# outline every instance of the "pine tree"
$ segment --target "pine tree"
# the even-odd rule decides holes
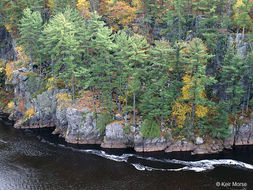
[[[4,25],[8,31],[14,34],[18,34],[17,33],[18,24],[22,16],[23,12],[24,9],[29,8],[32,10],[42,10],[44,5],[44,1],[42,0],[19,0],[13,1],[5,0],[1,0],[0,3],[0,14],[1,18],[0,21],[0,25]]]
[[[167,7],[166,15],[164,15],[163,20],[167,25],[168,26],[164,31],[163,29],[163,33],[167,33],[171,35],[169,36],[168,36],[171,42],[175,42],[174,41],[183,39],[185,35],[184,32],[186,32],[184,28],[186,27],[187,19],[189,19],[190,18],[186,17],[189,9],[187,9],[187,5],[188,1],[186,0],[175,0],[168,2],[169,4]]]
[[[79,24],[75,21],[79,21],[79,17],[75,10],[71,9],[72,8],[67,7],[64,13],[59,13],[52,18],[42,32],[44,37],[40,38],[44,45],[44,50],[43,50],[46,54],[50,55],[51,62],[53,67],[53,72],[55,77],[57,76],[56,73],[58,73],[58,77],[65,79],[67,86],[72,86],[73,100],[74,101],[74,70],[76,66],[74,63],[76,58],[80,56],[78,50],[80,44],[77,37],[79,32],[78,28]]]
[[[121,112],[121,108],[122,100],[124,99],[126,104],[124,112],[126,113],[127,111],[128,90],[128,80],[130,76],[130,60],[129,58],[131,54],[132,49],[131,44],[131,38],[127,33],[123,31],[119,31],[119,32],[115,34],[115,38],[114,61],[114,72],[116,73],[115,80],[117,90],[116,95],[117,93],[117,99],[116,97],[118,108],[118,112],[120,113]]]
[[[87,31],[88,36],[89,40],[89,44],[88,45],[91,52],[89,58],[91,62],[90,66],[91,78],[91,82],[90,84],[94,92],[95,89],[102,90],[102,94],[98,93],[99,99],[99,105],[102,99],[102,102],[107,109],[110,114],[113,108],[112,99],[112,69],[111,52],[114,45],[112,41],[113,41],[112,30],[105,26],[105,22],[101,21],[101,17],[96,14],[97,13],[92,13],[88,24]]]
[[[131,37],[131,50],[129,58],[130,63],[131,81],[130,80],[131,91],[133,94],[133,124],[135,127],[136,123],[136,103],[137,95],[140,90],[140,87],[144,79],[143,78],[144,73],[146,65],[144,64],[146,63],[145,60],[147,60],[148,56],[147,51],[148,45],[146,40],[143,36],[137,35],[136,34]]]
[[[226,55],[225,54],[224,64],[222,67],[221,77],[221,81],[222,83],[225,87],[225,95],[226,93],[225,100],[229,106],[229,110],[231,114],[236,114],[241,111],[241,109],[240,105],[244,97],[245,93],[245,91],[242,83],[242,79],[244,75],[244,72],[247,66],[243,60],[240,56],[235,54],[233,49],[229,48]]]
[[[33,12],[28,8],[24,10],[24,15],[20,21],[19,29],[21,37],[19,42],[25,47],[27,54],[30,54],[32,61],[37,61],[40,63],[40,76],[42,71],[41,70],[42,69],[41,62],[40,57],[41,57],[40,53],[40,49],[42,46],[38,39],[40,38],[42,34],[43,22],[40,12],[37,11]]]
[[[159,40],[161,41],[156,41],[155,46],[150,48],[150,58],[151,60],[149,64],[146,68],[146,72],[147,74],[145,84],[144,92],[141,101],[141,110],[144,114],[148,116],[149,119],[156,119],[158,123],[165,123],[164,121],[168,120],[169,116],[171,112],[171,104],[176,96],[176,92],[175,88],[172,74],[174,66],[174,62],[170,62],[171,56],[172,58],[171,52],[172,48],[170,46],[169,42],[163,40]]]
[[[186,49],[184,54],[186,63],[185,72],[186,73],[183,79],[184,85],[182,88],[182,97],[178,98],[173,108],[172,116],[177,117],[176,122],[180,128],[184,128],[183,127],[188,118],[189,122],[188,124],[189,130],[190,128],[191,132],[196,125],[199,119],[206,116],[210,107],[212,107],[213,103],[209,101],[206,97],[205,92],[207,86],[212,84],[216,82],[214,78],[206,75],[206,68],[207,60],[212,56],[207,54],[205,45],[200,39],[194,38],[188,45]]]

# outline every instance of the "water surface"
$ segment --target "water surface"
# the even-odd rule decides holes
[[[87,146],[69,145],[62,139],[50,134],[53,129],[20,130],[14,129],[11,124],[4,121],[0,121],[0,190],[70,190],[93,190],[122,189],[141,190],[170,189],[174,190],[203,189],[253,189],[253,146],[244,146],[238,147],[232,150],[227,150],[219,154],[212,155],[192,156],[188,153],[176,153],[166,154],[161,152],[136,154],[133,150],[104,150],[94,146]],[[239,183],[243,183],[245,185],[234,187]]]

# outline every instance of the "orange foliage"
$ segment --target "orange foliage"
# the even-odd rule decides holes
[[[114,4],[113,5],[113,1],[105,1],[105,2],[101,4],[100,10],[100,14],[106,15],[106,18],[112,27],[114,31],[116,31],[120,29],[120,27],[121,25],[124,29],[131,26],[131,22],[136,18],[136,12],[137,8],[129,6],[131,5],[123,1],[118,1]]]

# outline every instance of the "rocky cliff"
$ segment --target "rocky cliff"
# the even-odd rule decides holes
[[[93,111],[87,108],[81,108],[77,105],[74,105],[61,101],[59,94],[67,93],[67,89],[60,89],[55,88],[36,94],[36,90],[39,90],[39,77],[35,77],[32,82],[30,78],[27,75],[28,71],[23,68],[13,71],[13,76],[12,85],[14,89],[15,97],[15,103],[9,118],[15,121],[14,127],[19,128],[32,128],[55,127],[54,134],[60,134],[68,143],[83,144],[99,144],[104,148],[123,148],[132,147],[138,152],[163,151],[167,152],[180,151],[190,151],[194,154],[214,153],[221,151],[225,148],[229,148],[233,145],[246,145],[253,144],[253,114],[248,124],[244,124],[237,129],[231,125],[231,136],[223,141],[206,139],[198,137],[193,141],[188,141],[185,139],[174,139],[170,136],[151,139],[144,139],[138,127],[134,128],[130,126],[130,130],[125,130],[125,126],[129,123],[114,121],[106,126],[104,134],[101,134],[97,128]],[[26,113],[30,110],[35,110],[31,115]]]

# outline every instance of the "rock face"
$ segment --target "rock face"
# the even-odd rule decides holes
[[[184,140],[179,140],[175,142],[174,141],[171,145],[166,148],[165,152],[170,152],[185,151],[193,151],[196,147],[196,145],[191,142],[187,141],[183,139]]]
[[[28,78],[27,73],[29,73],[27,69],[23,68],[13,72],[13,76],[12,85],[14,86],[15,104],[13,109],[13,113],[10,117],[10,119],[17,121],[14,127],[19,128],[34,128],[51,127],[55,126],[55,121],[56,101],[56,94],[59,92],[55,89],[48,90],[34,97],[35,91],[39,90],[40,84],[39,78],[37,77]],[[25,114],[28,110],[32,110],[33,114],[27,116]]]
[[[127,148],[129,143],[128,144],[128,139],[123,128],[122,124],[116,122],[111,124],[110,124],[106,126],[105,137],[103,143],[102,142],[101,147],[106,148]]]
[[[235,45],[235,48],[238,54],[239,55],[243,57],[246,57],[248,51],[249,53],[250,49],[250,42],[248,42],[244,40],[247,35],[248,34],[244,34],[244,35],[240,33],[236,34],[232,34],[230,35],[228,40],[229,46],[231,46]]]
[[[168,145],[168,141],[164,138],[157,138],[159,137],[152,139],[143,139],[143,137],[139,134],[134,137],[134,148],[136,152],[148,152],[157,151],[161,151],[165,150]]]
[[[68,108],[66,112],[66,117],[68,124],[67,132],[66,133],[65,140],[70,143],[81,144],[101,144],[103,138],[99,133],[96,127],[96,121],[93,117],[93,113],[88,109],[84,109],[80,111],[74,108]]]
[[[17,56],[14,50],[15,43],[13,39],[11,38],[9,34],[4,27],[0,27],[0,59],[9,60],[16,60],[17,58]]]
[[[252,146],[253,142],[253,116],[251,116],[250,122],[248,124],[244,124],[241,126],[236,130],[235,129],[234,140],[234,144],[237,145],[247,145],[251,144]]]

